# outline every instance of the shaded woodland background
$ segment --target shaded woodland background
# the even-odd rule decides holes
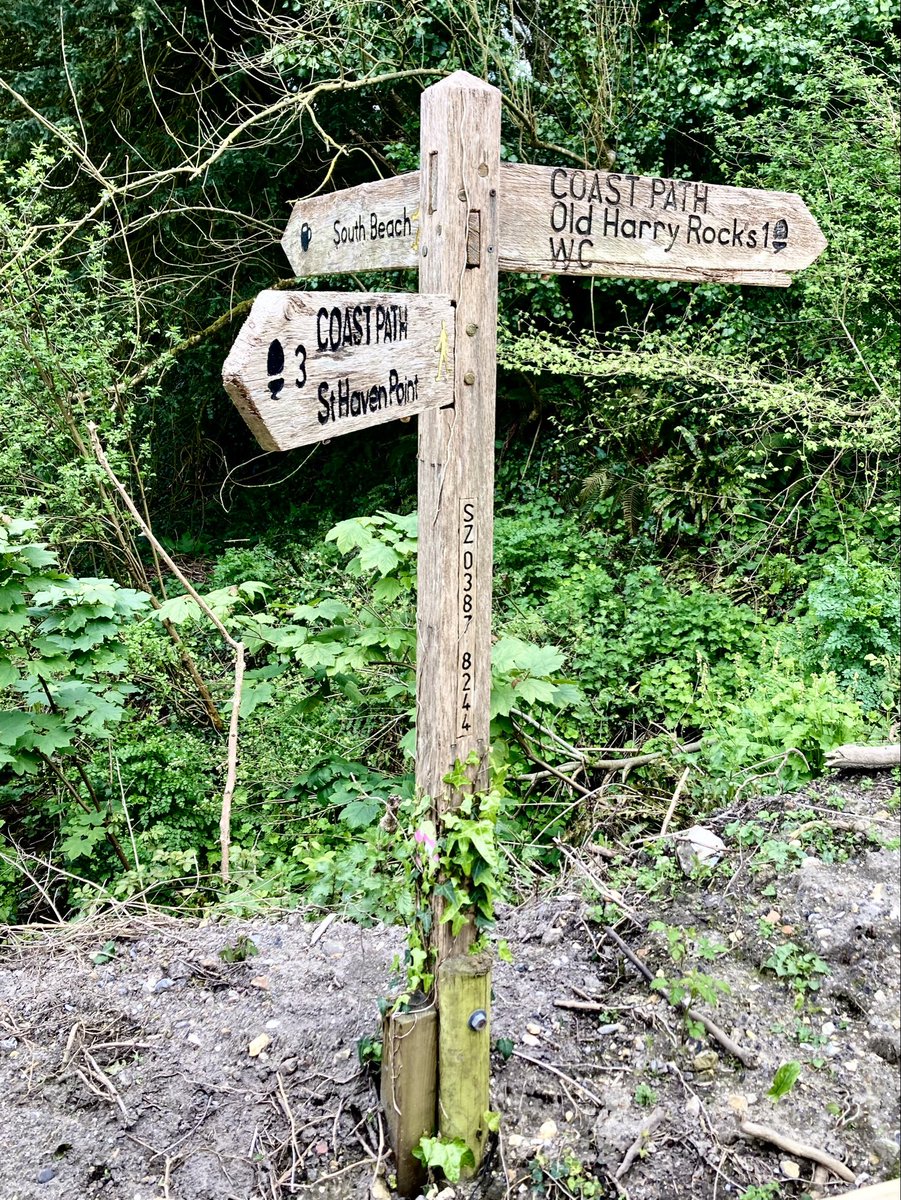
[[[502,886],[513,892],[557,864],[555,839],[653,833],[681,777],[680,813],[701,814],[751,791],[790,787],[820,773],[826,750],[845,741],[885,741],[896,713],[899,673],[896,359],[898,355],[898,45],[888,0],[723,0],[665,5],[596,0],[520,3],[271,3],[118,5],[114,0],[0,0],[0,513],[0,919],[70,916],[110,899],[141,897],[188,912],[217,903],[244,915],[273,902],[336,905],[353,917],[411,916],[411,843],[397,832],[411,808],[415,634],[416,426],[399,424],[283,455],[261,454],[220,386],[220,366],[257,291],[292,284],[278,241],[294,199],[417,167],[420,89],[461,66],[503,90],[505,158],[590,166],[800,192],[829,240],[829,250],[787,290],[502,276],[497,435],[494,766],[504,797],[498,824]],[[221,881],[219,830],[233,666],[231,651],[129,515],[91,448],[89,423],[156,537],[247,652],[229,886]],[[665,754],[624,776],[601,765],[637,749]],[[375,275],[321,284],[415,289],[414,277]],[[677,870],[665,854],[654,861],[656,882]]]

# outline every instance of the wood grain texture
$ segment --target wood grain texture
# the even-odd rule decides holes
[[[259,295],[223,367],[223,384],[260,444],[266,450],[285,450],[420,413],[430,408],[453,403],[454,309],[448,296],[395,293],[353,293],[264,291]]]
[[[484,1114],[490,1110],[489,1072],[490,1068],[490,1021],[474,1029],[470,1023],[471,1016],[480,1010],[487,1016],[490,1012],[491,967],[489,954],[475,954],[446,959],[439,969],[440,1016],[438,1045],[439,1067],[438,1092],[438,1128],[440,1136],[448,1140],[463,1139],[473,1152],[476,1167],[464,1169],[463,1177],[474,1175],[481,1161],[489,1132]]]
[[[803,201],[796,195],[598,171],[506,164],[501,175],[501,270],[784,286],[790,282],[789,272],[808,266],[825,249],[826,241]]]
[[[381,1070],[380,1097],[385,1116],[389,1139],[395,1158],[397,1191],[404,1196],[417,1194],[426,1177],[426,1168],[411,1154],[424,1135],[433,1136],[435,1129],[437,1101],[438,1017],[435,1007],[411,1013],[393,1013],[383,1021],[383,1052]]]
[[[897,1179],[869,1186],[842,1194],[835,1200],[901,1200],[901,1181]]]
[[[503,271],[557,273],[785,287],[791,282],[791,272],[810,266],[827,243],[802,199],[793,194],[657,178],[521,164],[501,164],[499,187],[499,269]],[[418,265],[420,173],[415,172],[297,203],[281,243],[297,276],[377,269],[405,269]],[[786,227],[775,232],[781,219]]]
[[[421,162],[426,164],[421,181],[420,291],[448,293],[457,301],[454,408],[424,412],[419,425],[419,515],[416,781],[419,791],[433,798],[435,819],[458,801],[443,781],[457,759],[464,763],[473,752],[479,764],[470,773],[477,789],[486,785],[489,727],[497,299],[497,250],[500,125],[500,92],[463,72],[457,72],[422,93]],[[465,952],[475,937],[471,923],[454,939],[436,910],[434,937],[439,959]]]
[[[417,245],[419,226],[419,172],[375,181],[333,193],[324,194],[295,204],[282,239],[283,248],[296,276],[301,277],[381,269],[414,268],[418,263]]]

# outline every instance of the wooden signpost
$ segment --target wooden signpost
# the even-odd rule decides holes
[[[787,286],[792,272],[809,265],[827,245],[812,216],[798,196],[611,172],[500,163],[500,92],[463,71],[423,91],[420,171],[297,203],[282,242],[297,277],[419,267],[419,294],[262,292],[224,365],[224,385],[264,449],[287,449],[419,413],[416,783],[419,793],[430,798],[435,826],[462,799],[443,782],[456,763],[467,764],[471,785],[481,790],[488,780],[494,423],[498,270]],[[437,982],[434,1003],[418,1012],[395,1015],[386,1022],[381,1094],[397,1165],[398,1191],[411,1194],[421,1181],[421,1168],[411,1153],[424,1133],[467,1142],[478,1168],[489,1131],[490,963],[487,955],[470,953],[476,934],[471,922],[454,937],[435,901],[431,945]]]

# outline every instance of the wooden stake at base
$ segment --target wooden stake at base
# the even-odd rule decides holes
[[[489,1076],[491,961],[488,953],[447,958],[438,969],[438,992],[440,1001],[438,1123],[440,1137],[450,1140],[461,1138],[473,1152],[476,1167],[463,1170],[464,1177],[473,1175],[481,1162],[489,1131],[485,1115],[490,1107]]]
[[[414,1194],[426,1179],[426,1167],[411,1155],[424,1135],[433,1135],[435,1126],[438,1025],[437,1010],[433,1007],[412,1013],[393,1013],[383,1022],[383,1049],[381,1075],[381,1100],[388,1128],[389,1141],[394,1151],[396,1163],[397,1191],[402,1195]]]

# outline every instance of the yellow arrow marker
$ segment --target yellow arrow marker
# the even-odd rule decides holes
[[[416,253],[418,253],[420,237],[420,231],[421,233],[419,222],[420,212],[420,208],[418,208],[410,214],[410,218],[411,222],[416,222],[416,231],[414,239],[411,245],[411,250]]]
[[[447,372],[448,346],[449,344],[446,324],[442,319],[441,330],[438,341],[435,346],[435,351],[439,355],[437,372],[435,378],[435,382],[440,382],[442,377],[442,368],[446,378]]]

